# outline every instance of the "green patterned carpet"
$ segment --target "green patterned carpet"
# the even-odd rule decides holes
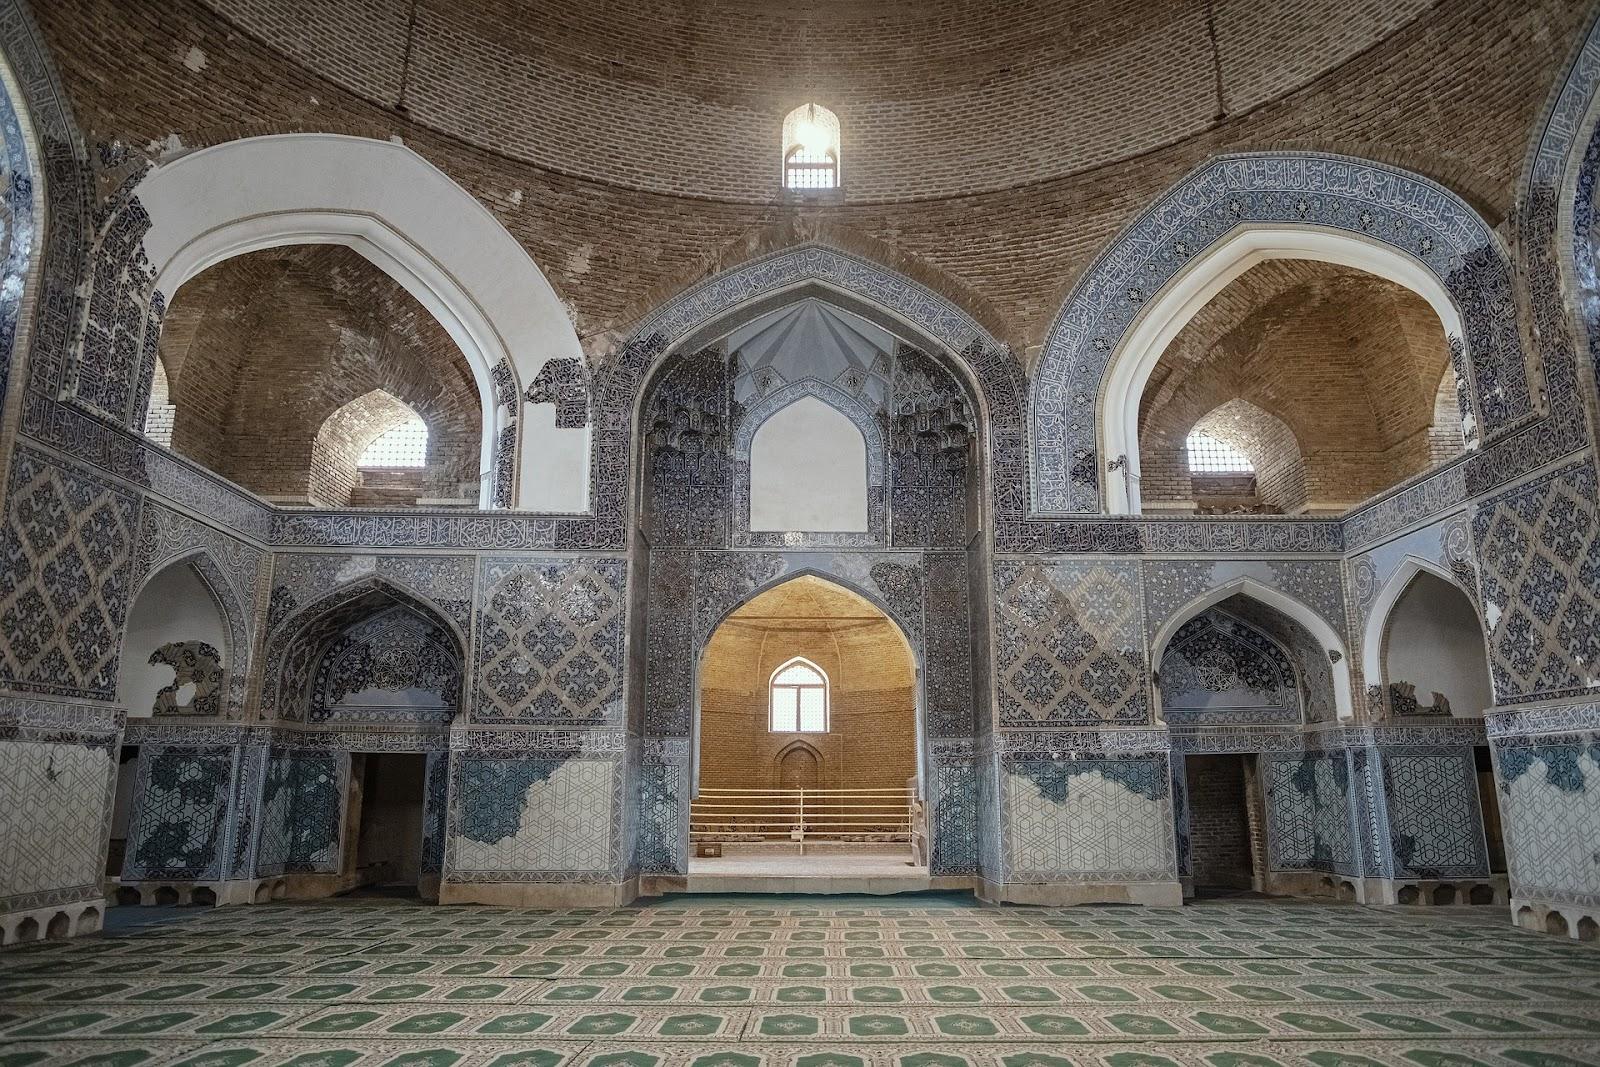
[[[429,907],[383,902],[234,907],[108,936],[35,946],[0,954],[0,1064],[369,1065],[496,1065],[624,1067],[961,1067],[1117,1067],[1405,1064],[1420,1067],[1600,1065],[1600,950],[1509,927],[1504,909],[1395,909],[1226,902],[1179,909],[997,909],[954,898],[914,897],[880,901],[776,898],[690,898],[628,909],[551,911]]]

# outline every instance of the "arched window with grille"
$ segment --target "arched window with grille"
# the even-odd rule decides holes
[[[427,462],[428,428],[420,416],[412,415],[375,437],[364,449],[358,461],[358,467],[364,469],[425,467]]]
[[[840,147],[840,125],[837,116],[826,108],[809,102],[790,112],[783,122],[783,180],[785,190],[800,193],[837,189],[841,186]]]
[[[784,733],[807,732],[827,732],[829,728],[829,684],[826,674],[813,663],[801,657],[795,657],[782,665],[772,674],[769,685],[770,731]]]
[[[1230,443],[1203,431],[1194,431],[1187,436],[1186,446],[1189,470],[1194,473],[1211,474],[1248,474],[1254,472],[1253,464],[1246,455]]]

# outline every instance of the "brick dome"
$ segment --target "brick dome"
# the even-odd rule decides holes
[[[418,3],[396,0],[343,4],[319,0],[205,0],[217,13],[294,61],[374,102],[448,135],[541,167],[628,188],[734,201],[769,201],[779,192],[780,125],[787,110],[812,100],[837,112],[843,127],[843,183],[852,201],[885,201],[953,196],[1038,182],[1143,154],[1284,96],[1359,54],[1431,8],[1425,0],[1293,3],[1288,0],[1167,0],[927,0],[819,0],[779,5],[757,0],[620,0],[477,0]]]

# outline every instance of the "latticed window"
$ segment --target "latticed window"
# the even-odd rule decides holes
[[[828,728],[828,679],[821,669],[807,660],[797,657],[782,665],[772,676],[770,684],[770,729],[774,732],[826,732]]]
[[[1196,431],[1189,434],[1186,443],[1189,471],[1201,473],[1223,473],[1242,474],[1253,473],[1253,466],[1249,458],[1232,445],[1205,432]]]
[[[363,452],[357,465],[362,468],[391,468],[422,467],[426,465],[428,438],[428,427],[419,417],[413,416],[372,440]]]
[[[786,116],[783,125],[783,177],[785,189],[795,191],[836,190],[840,185],[840,126],[837,116],[826,108],[812,103],[797,108]]]
[[[837,160],[832,152],[817,154],[810,152],[803,146],[797,146],[790,151],[785,160],[785,187],[792,190],[830,189],[838,187],[838,171]]]

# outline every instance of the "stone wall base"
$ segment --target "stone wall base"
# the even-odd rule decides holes
[[[1509,899],[1508,879],[1503,874],[1440,879],[1365,879],[1363,901],[1368,904],[1414,906],[1505,905]]]
[[[1177,907],[1183,904],[1182,886],[1179,881],[1107,883],[999,883],[984,879],[975,888],[978,897],[988,903],[1005,903],[1050,906],[1070,906],[1084,904],[1113,903],[1160,907]]]
[[[97,932],[102,928],[106,903],[103,897],[0,914],[0,945],[7,946],[25,944],[48,939],[61,939]]]
[[[478,904],[495,906],[555,908],[578,907],[619,907],[629,903],[639,896],[639,880],[631,878],[620,882],[608,883],[504,882],[486,883],[465,883],[442,881],[439,893],[439,904]]]
[[[1510,896],[1510,909],[1513,923],[1523,929],[1569,937],[1576,940],[1589,941],[1600,940],[1600,907],[1595,906],[1544,901],[1518,896]]]

